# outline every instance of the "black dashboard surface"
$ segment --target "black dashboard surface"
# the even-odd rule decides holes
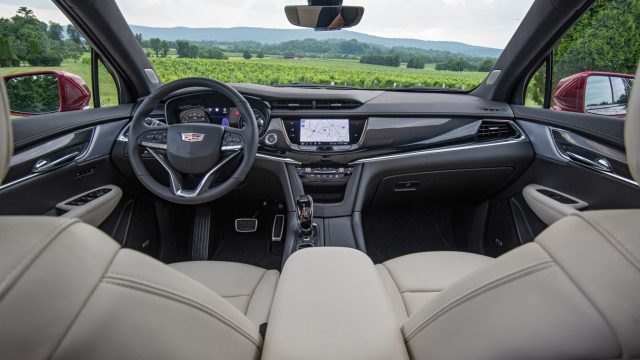
[[[269,115],[265,120],[264,130],[261,134],[259,145],[260,154],[307,164],[322,163],[345,164],[386,155],[452,146],[504,141],[524,141],[525,137],[512,121],[513,113],[508,104],[484,100],[472,95],[460,93],[410,92],[391,91],[290,88],[245,84],[232,85],[247,98],[254,109],[258,107]],[[326,144],[321,141],[314,143],[302,141],[295,136],[300,136],[300,127],[315,121],[323,121],[342,124],[346,127],[340,139],[325,139]],[[210,97],[201,95],[211,91],[201,88],[192,88],[179,91],[165,99],[165,103],[188,103]],[[485,126],[510,126],[509,134],[502,139],[481,138],[477,135]],[[152,116],[168,116],[169,123],[176,123],[176,111],[167,106],[167,115],[163,104]],[[315,103],[348,103],[352,108],[315,108]],[[225,102],[217,94],[213,97],[220,104],[231,109],[232,104]],[[209,115],[209,104],[203,104]]]

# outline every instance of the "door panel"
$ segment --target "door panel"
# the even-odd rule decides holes
[[[59,203],[87,192],[109,185],[121,186],[124,182],[121,176],[114,168],[110,159],[111,150],[119,133],[130,119],[131,106],[116,107],[13,119],[16,146],[7,178],[0,188],[0,215],[60,215],[69,209],[55,208]]]
[[[596,210],[640,208],[640,191],[637,183],[630,178],[624,151],[624,120],[615,118],[574,113],[566,113],[542,109],[536,109],[514,106],[517,122],[530,139],[536,154],[534,161],[524,174],[504,192],[490,201],[490,210],[483,242],[483,251],[495,257],[533,239],[548,226],[535,214],[523,196],[524,189],[531,185],[547,188],[557,193],[580,200],[589,205],[580,211]],[[603,164],[611,165],[608,170]],[[575,153],[578,157],[569,154]]]
[[[99,124],[111,122],[118,120],[127,119],[132,117],[134,106],[129,104],[112,107],[50,114],[19,118],[13,120],[13,132],[15,148],[18,150],[31,144],[82,128],[88,128]]]

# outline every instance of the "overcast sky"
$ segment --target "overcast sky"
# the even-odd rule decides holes
[[[476,45],[504,48],[534,0],[345,0],[345,5],[360,5],[366,8],[364,17],[360,25],[352,30],[356,31],[386,37],[455,41]],[[236,27],[240,26],[282,28],[294,28],[287,22],[283,9],[285,5],[306,4],[307,0],[116,0],[129,24],[162,27],[184,26],[189,27]],[[11,17],[19,6],[27,6],[33,9],[38,17],[45,21],[53,20],[62,23],[69,23],[49,0],[0,0],[0,17]]]

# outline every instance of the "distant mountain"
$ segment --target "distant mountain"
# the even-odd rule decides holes
[[[498,49],[471,45],[459,42],[441,41],[430,41],[414,39],[400,39],[380,37],[346,30],[329,32],[320,32],[309,29],[278,29],[245,27],[227,28],[191,28],[185,27],[163,28],[130,25],[133,33],[141,33],[145,39],[156,38],[173,41],[180,39],[194,41],[225,41],[229,42],[244,41],[256,41],[262,43],[271,44],[294,40],[301,40],[312,38],[320,40],[333,39],[349,40],[354,39],[362,42],[391,47],[398,46],[447,51],[471,56],[488,57],[498,57],[502,50]]]

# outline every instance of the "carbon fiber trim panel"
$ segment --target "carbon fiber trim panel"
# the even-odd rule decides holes
[[[367,129],[362,146],[366,148],[371,147],[384,147],[388,146],[395,147],[411,144],[428,142],[449,133],[478,121],[477,119],[450,118],[379,118],[373,117],[368,120]],[[473,136],[473,133],[467,135]]]

